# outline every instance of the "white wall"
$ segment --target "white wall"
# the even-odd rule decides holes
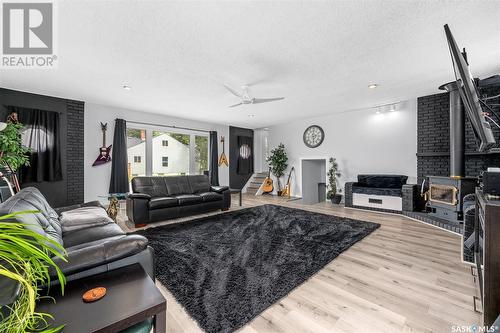
[[[91,167],[98,154],[99,148],[102,144],[102,138],[100,126],[100,122],[108,123],[107,140],[107,145],[112,144],[115,119],[120,118],[131,121],[151,123],[161,125],[167,125],[194,128],[204,130],[214,130],[218,132],[219,142],[219,154],[222,150],[220,143],[220,136],[222,135],[229,139],[229,127],[224,125],[219,125],[166,116],[135,111],[96,104],[86,103],[85,108],[84,165],[84,191],[85,201],[95,200],[99,199],[105,202],[105,199],[99,197],[107,194],[110,180],[111,162],[97,167]],[[229,173],[227,167],[219,167],[219,180],[221,185],[229,185]]]
[[[339,180],[342,189],[345,182],[356,181],[358,173],[367,173],[405,174],[409,176],[408,183],[416,183],[417,118],[416,113],[416,100],[410,100],[398,105],[398,111],[376,114],[374,109],[339,113],[333,115],[299,120],[286,124],[269,127],[269,144],[271,149],[277,146],[280,142],[284,143],[289,157],[289,168],[295,165],[296,173],[292,177],[292,196],[301,196],[301,164],[300,159],[311,158],[328,158],[332,156],[337,159],[342,176]],[[309,126],[314,124],[321,126],[325,133],[325,140],[319,148],[312,149],[305,146],[302,138],[304,130]]]
[[[268,145],[269,133],[269,129],[255,129],[254,132],[254,168],[255,172],[268,172],[268,165],[266,161],[267,154],[269,153]]]

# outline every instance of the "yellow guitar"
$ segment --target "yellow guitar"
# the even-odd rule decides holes
[[[291,194],[291,175],[293,170],[294,172],[294,167],[292,167],[289,173],[287,183],[284,189],[281,193],[281,196],[285,196],[289,198]]]
[[[225,143],[224,135],[223,137],[222,135],[221,140],[223,151],[220,156],[218,163],[219,167],[220,166],[224,164],[227,168],[228,166],[228,162],[227,158],[225,154],[225,146],[224,141]]]

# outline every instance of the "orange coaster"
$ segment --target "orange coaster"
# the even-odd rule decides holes
[[[84,302],[93,302],[99,300],[105,296],[106,294],[106,288],[102,287],[98,287],[89,290],[83,294],[82,298]]]

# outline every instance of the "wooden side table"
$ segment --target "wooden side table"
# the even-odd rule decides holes
[[[65,296],[60,295],[60,287],[51,287],[50,296],[54,298],[56,303],[48,299],[43,299],[37,306],[37,311],[48,313],[54,316],[54,321],[50,323],[52,327],[65,326],[62,332],[73,333],[118,332],[155,316],[154,333],[166,333],[166,301],[154,282],[144,270],[140,264],[135,264],[125,267],[86,278],[69,282],[65,288]],[[83,303],[82,296],[85,291],[97,287],[104,287],[108,290],[106,294],[101,300],[91,303]]]

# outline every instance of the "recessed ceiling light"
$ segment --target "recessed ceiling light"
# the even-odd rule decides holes
[[[251,118],[255,117],[255,114],[248,114],[248,117]]]
[[[378,84],[371,84],[369,85],[368,86],[369,89],[374,89],[378,87]]]
[[[131,86],[127,85],[123,85],[122,89],[123,87],[123,89],[128,91],[131,90]]]
[[[378,108],[375,113],[377,114],[381,114],[381,112]]]

